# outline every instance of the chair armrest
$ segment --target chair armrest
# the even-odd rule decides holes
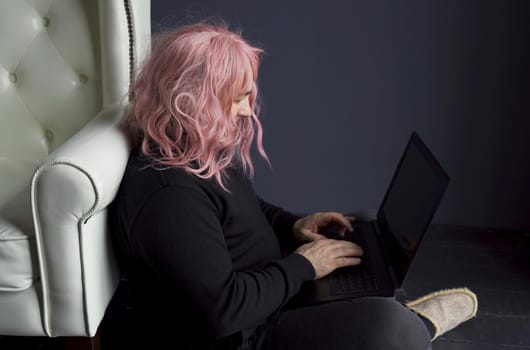
[[[43,182],[47,176],[60,178],[67,175],[62,173],[62,169],[69,167],[75,169],[77,174],[83,177],[82,182],[89,181],[93,193],[87,193],[86,184],[75,187],[80,192],[67,195],[76,196],[80,202],[88,201],[82,209],[84,222],[99,209],[107,207],[114,198],[119,187],[128,159],[131,147],[124,132],[120,128],[118,124],[126,111],[127,107],[120,104],[114,104],[101,112],[89,123],[51,154],[45,162],[35,171],[32,181],[32,202],[33,210],[37,209],[35,200],[38,195],[37,182]],[[60,197],[60,188],[55,194]],[[54,199],[53,204],[58,204]]]
[[[130,146],[125,135],[117,125],[126,110],[125,106],[113,105],[102,112],[70,139],[49,156],[48,160],[36,170],[32,178],[31,196],[38,261],[42,285],[43,315],[45,330],[49,336],[73,335],[94,336],[119,281],[119,274],[112,248],[107,222],[107,208],[118,190],[129,156]]]

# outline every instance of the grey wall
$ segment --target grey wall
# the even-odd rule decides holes
[[[214,15],[223,17],[235,28],[241,28],[246,39],[266,50],[260,74],[259,84],[264,102],[262,117],[265,133],[265,146],[273,165],[272,170],[256,157],[257,172],[255,182],[256,191],[271,202],[296,212],[331,210],[348,211],[378,207],[411,131],[416,129],[452,177],[452,181],[435,218],[436,222],[508,228],[530,228],[530,119],[530,1],[443,0],[309,1],[195,0],[168,1],[152,0],[153,32]]]

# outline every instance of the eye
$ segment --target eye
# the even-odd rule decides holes
[[[237,104],[238,104],[244,100],[246,98],[250,98],[252,91],[249,91],[237,97],[232,101]]]

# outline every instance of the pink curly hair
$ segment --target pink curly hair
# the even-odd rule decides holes
[[[238,161],[253,177],[254,168],[249,154],[256,131],[256,143],[259,153],[271,165],[262,145],[263,131],[258,117],[257,90],[256,81],[262,50],[248,44],[239,33],[231,32],[226,25],[215,25],[198,23],[184,26],[163,35],[140,71],[130,90],[131,109],[125,120],[125,125],[136,143],[141,145],[142,152],[163,168],[180,167],[189,173],[205,179],[214,178],[224,190],[228,191],[223,182],[224,170]],[[246,93],[249,85],[253,87],[249,99],[252,116],[232,118],[230,112],[233,100]]]

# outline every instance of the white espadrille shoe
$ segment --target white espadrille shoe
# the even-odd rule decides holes
[[[454,289],[441,290],[426,295],[410,302],[406,303],[408,307],[431,322],[435,329],[435,333],[433,340],[462,323],[470,319],[476,315],[478,308],[478,302],[476,294],[466,288],[456,288]]]

